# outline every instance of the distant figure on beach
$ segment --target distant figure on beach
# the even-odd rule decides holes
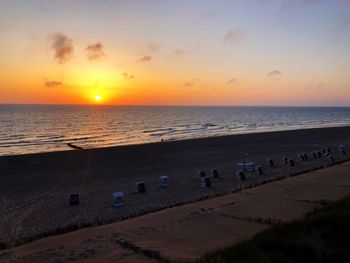
[[[163,138],[161,138],[161,142],[164,142]]]
[[[77,146],[71,143],[67,143],[68,146],[74,149],[79,150],[83,150],[84,148]]]

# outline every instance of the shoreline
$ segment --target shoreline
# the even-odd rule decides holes
[[[264,175],[249,174],[245,183],[246,188],[259,185],[329,165],[325,158],[310,159],[304,162],[298,159],[298,154],[317,150],[323,147],[330,147],[337,163],[349,159],[349,153],[345,156],[340,155],[337,145],[343,144],[350,145],[350,127],[343,127],[247,134],[216,137],[128,146],[71,151],[4,157],[0,157],[0,168],[2,172],[0,179],[0,204],[3,208],[0,214],[0,230],[4,233],[0,240],[4,244],[13,244],[21,240],[29,241],[36,237],[41,237],[47,233],[51,234],[76,230],[84,227],[114,222],[167,208],[227,194],[240,189],[236,187],[242,186],[234,174],[237,162],[252,160],[263,167]],[[202,170],[211,176],[211,169],[218,169],[221,178],[212,180],[212,188],[201,188],[198,172]],[[114,208],[111,193],[122,190],[125,194],[126,207],[119,209]],[[79,192],[81,196],[81,204],[77,207],[69,207],[67,198],[71,192]],[[159,176],[169,175],[171,185],[165,189],[159,187]],[[134,183],[139,181],[144,181],[147,189],[145,194],[138,194]],[[291,168],[282,163],[283,155],[295,160],[296,166]],[[270,169],[266,162],[267,157],[275,160],[276,166]]]
[[[323,130],[332,129],[345,129],[350,128],[350,125],[344,125],[339,126],[328,126],[322,127],[300,128],[295,128],[280,130],[266,130],[260,131],[252,130],[252,132],[247,132],[234,134],[216,135],[204,137],[198,137],[179,139],[175,139],[153,142],[134,143],[117,145],[113,146],[99,147],[91,148],[73,149],[67,146],[67,150],[61,150],[44,152],[26,153],[22,154],[4,155],[0,155],[0,159],[3,158],[19,157],[24,156],[42,155],[51,154],[63,154],[68,152],[85,151],[93,151],[106,150],[110,150],[118,148],[138,147],[142,147],[146,145],[151,145],[163,143],[169,143],[184,142],[200,140],[208,140],[212,139],[217,138],[223,139],[238,136],[242,136],[259,134],[260,135],[274,133],[279,133],[299,131]]]

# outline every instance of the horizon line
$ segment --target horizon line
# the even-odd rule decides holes
[[[53,103],[0,103],[0,106],[6,105],[21,106],[58,106],[87,106],[106,107],[110,106],[119,107],[300,107],[309,108],[316,107],[325,108],[329,107],[336,108],[341,108],[339,107],[345,108],[350,107],[350,105],[294,105],[208,105],[202,104],[198,105],[172,104],[92,104],[94,103],[88,104],[75,104]]]

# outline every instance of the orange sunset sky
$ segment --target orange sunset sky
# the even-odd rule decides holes
[[[0,0],[0,32],[1,36],[0,85],[0,103],[151,105],[293,105],[350,106],[350,1],[342,0],[329,1],[325,0],[280,0],[192,1],[130,0],[126,1],[68,0],[30,0],[26,1]]]

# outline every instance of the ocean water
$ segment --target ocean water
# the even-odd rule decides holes
[[[10,155],[67,150],[71,149],[66,143],[70,143],[85,148],[90,148],[143,143],[194,138],[259,132],[321,127],[350,126],[350,108],[342,107],[208,107],[135,106],[69,106],[47,105],[0,105],[0,155]]]

